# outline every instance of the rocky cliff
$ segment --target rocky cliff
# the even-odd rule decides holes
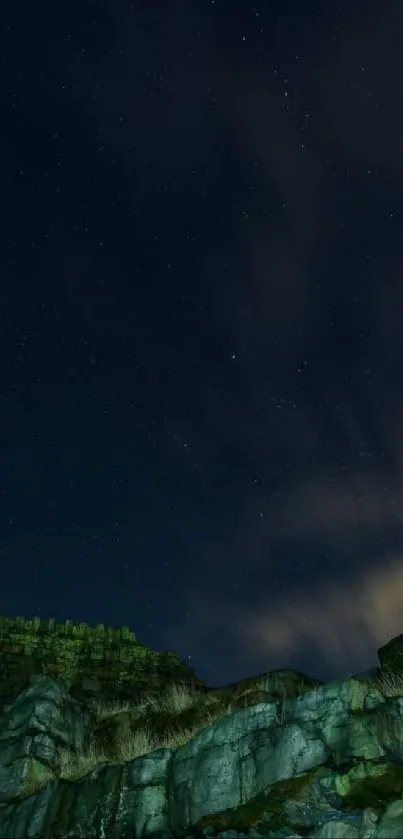
[[[114,630],[101,624],[95,627],[69,621],[59,625],[52,619],[43,620],[36,618],[29,620],[22,617],[11,618],[0,616],[0,710],[8,704],[23,690],[45,675],[63,680],[72,695],[81,698],[98,696],[109,701],[115,701],[135,698],[139,692],[158,695],[162,684],[182,682],[191,685],[202,685],[191,669],[173,652],[153,652],[137,640],[135,634],[126,626]]]
[[[403,635],[379,650],[379,668],[325,684],[291,670],[276,670],[218,689],[201,691],[198,683],[169,682],[159,695],[143,693],[135,700],[109,702],[103,696],[73,696],[64,680],[44,674],[22,692],[0,714],[0,836],[10,839],[85,839],[193,839],[197,837],[297,839],[382,839],[403,837],[403,674],[402,663]]]

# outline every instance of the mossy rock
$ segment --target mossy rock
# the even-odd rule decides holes
[[[217,831],[224,830],[231,830],[244,831],[253,828],[258,830],[261,836],[273,836],[273,832],[291,827],[285,811],[285,805],[291,801],[303,801],[310,787],[315,780],[327,774],[327,770],[321,767],[291,779],[282,781],[268,787],[248,802],[234,809],[220,812],[200,819],[196,827],[201,830],[209,827]],[[312,832],[312,827],[298,827],[298,835],[308,837]]]
[[[342,798],[342,807],[346,810],[352,810],[370,808],[374,809],[378,814],[382,813],[388,803],[403,796],[403,766],[393,763],[376,763],[368,761],[353,767],[338,777],[336,781],[336,791]]]

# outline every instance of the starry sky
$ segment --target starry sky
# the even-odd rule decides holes
[[[377,648],[403,630],[403,402],[402,307],[403,303],[402,6],[396,2],[293,0],[247,3],[225,0],[176,0],[172,3],[118,0],[74,0],[42,11],[26,3],[22,27],[19,5],[2,12],[0,170],[2,204],[0,310],[0,614],[129,626],[152,650],[175,650],[209,687],[278,668],[293,668],[326,681],[377,665]]]

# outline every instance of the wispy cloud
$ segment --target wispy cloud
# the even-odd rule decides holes
[[[239,639],[246,648],[275,657],[278,661],[301,650],[305,644],[319,652],[322,660],[335,668],[344,667],[359,668],[370,654],[374,662],[377,648],[401,631],[401,618],[403,606],[403,556],[380,560],[378,568],[370,568],[347,582],[334,582],[315,586],[315,593],[311,595],[302,592],[291,602],[280,602],[278,606],[272,604],[256,614],[251,613],[242,628]]]

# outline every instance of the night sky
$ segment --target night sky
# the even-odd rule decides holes
[[[65,4],[9,4],[0,28],[0,191],[3,209],[0,233],[0,614],[129,626],[152,650],[175,650],[207,685],[217,686],[272,669],[291,667],[326,681],[377,665],[376,649],[403,629],[403,229],[402,4],[361,1],[279,0],[254,4],[227,0],[137,1],[121,0],[72,0]]]

